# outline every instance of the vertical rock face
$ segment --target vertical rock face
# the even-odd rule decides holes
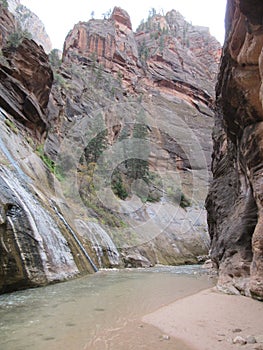
[[[13,15],[6,9],[1,5],[0,6],[0,47],[2,48],[6,43],[10,34],[11,33],[15,31],[16,29],[17,24]]]
[[[47,120],[45,114],[45,110],[47,106],[53,79],[53,74],[44,50],[40,47],[32,40],[24,39],[18,47],[4,47],[2,51],[5,59],[0,65],[0,100],[2,105],[6,110],[14,115],[18,121],[24,123],[24,125],[42,135],[47,127]]]
[[[199,256],[207,254],[209,243],[204,205],[208,182],[208,167],[212,144],[210,138],[213,123],[214,85],[220,45],[211,37],[206,29],[190,26],[175,10],[165,16],[153,14],[135,34],[132,30],[129,15],[123,9],[115,8],[110,18],[78,23],[66,38],[62,62],[52,52],[53,74],[45,51],[32,40],[24,39],[12,44],[7,36],[19,27],[13,16],[7,11],[2,11],[0,19],[1,39],[0,82],[0,292],[44,284],[94,270],[98,267],[131,266],[148,266],[156,264],[180,264],[197,262]]]
[[[263,26],[262,22],[263,14],[263,3],[258,0],[251,1],[245,0],[229,0],[227,5],[226,22],[226,37],[217,88],[217,110],[214,134],[214,147],[212,169],[214,178],[207,200],[208,220],[210,233],[212,240],[211,254],[213,260],[219,268],[219,287],[230,292],[251,295],[256,298],[263,299],[263,210],[262,184],[263,156],[262,150],[263,138],[263,96],[262,92],[263,66]]]
[[[65,41],[63,55],[63,60],[65,63],[74,61],[91,62],[99,62],[103,68],[122,77],[130,84],[137,82],[141,74],[140,70],[137,65],[138,61],[138,52],[134,34],[131,28],[131,23],[130,18],[126,11],[119,8],[114,8],[113,12],[110,19],[98,20],[92,20],[88,22],[81,22],[75,25],[72,31],[70,31]]]
[[[1,27],[0,42],[1,57],[0,64],[0,97],[1,105],[19,121],[32,130],[37,134],[43,134],[47,126],[47,119],[45,115],[45,111],[49,100],[49,96],[53,80],[53,73],[49,63],[48,57],[44,50],[33,41],[22,37],[18,42],[10,42],[10,34],[17,32],[18,24],[13,15],[7,9],[1,9],[0,20],[0,29]]]
[[[79,191],[85,199],[87,217],[98,214],[99,220],[95,233],[91,235],[87,229],[86,240],[89,236],[95,247],[100,241],[100,232],[104,232],[112,238],[114,243],[122,252],[124,256],[142,256],[148,260],[148,264],[174,264],[197,261],[196,256],[206,254],[208,242],[206,234],[205,212],[200,213],[206,193],[208,181],[208,165],[210,161],[212,144],[210,136],[213,123],[214,86],[221,45],[210,35],[208,29],[193,26],[187,23],[178,12],[172,11],[165,16],[154,14],[133,33],[128,12],[116,7],[109,19],[80,22],[69,32],[64,44],[63,63],[58,71],[64,84],[54,84],[49,107],[51,118],[55,127],[49,132],[45,148],[47,153],[53,156],[59,153],[60,137],[73,131],[72,141],[81,143],[82,148],[86,147],[82,142],[90,142],[85,132],[100,128],[107,132],[107,140],[102,140],[98,147],[113,146],[111,160],[123,141],[132,141],[133,125],[138,121],[148,123],[145,137],[148,143],[144,148],[144,157],[149,163],[149,170],[157,176],[158,171],[168,189],[162,192],[175,194],[178,182],[168,178],[174,174],[178,174],[184,191],[195,198],[188,208],[175,208],[169,198],[162,198],[163,207],[160,211],[160,198],[153,198],[153,203],[139,206],[139,210],[135,210],[136,206],[129,198],[122,202],[111,196],[110,187],[105,189],[107,196],[98,202],[96,197],[85,181],[81,182],[83,186]],[[92,167],[97,160],[94,156],[93,165],[87,157],[88,164],[83,164],[82,178],[91,179]],[[135,228],[132,232],[112,225],[112,211],[119,225]],[[61,158],[70,158],[78,147],[69,146],[67,153]],[[82,218],[78,219],[79,227],[89,227]],[[116,164],[122,168],[121,160],[125,155],[120,153]],[[135,159],[142,155],[133,156],[129,150],[126,157]],[[99,255],[98,263],[104,265],[105,254],[104,259]],[[146,198],[150,197],[147,192],[150,187],[145,185]],[[129,181],[119,181],[126,186]],[[98,253],[104,249],[96,248]],[[128,206],[125,210],[120,205]]]
[[[186,21],[183,17],[178,11],[172,10],[166,14],[166,19],[172,33],[179,41],[184,47],[188,47],[193,54],[200,59],[200,60],[204,65],[206,72],[209,72],[211,76],[215,79],[218,72],[218,64],[220,59],[221,53],[221,48],[218,44],[218,41],[213,37],[211,35],[208,27],[194,26]]]
[[[31,11],[25,6],[20,3],[20,0],[8,0],[8,9],[14,16],[20,25],[22,30],[28,31],[32,36],[33,40],[37,43],[42,46],[46,53],[50,52],[52,48],[52,44],[50,39],[41,20],[38,17],[38,16]]]

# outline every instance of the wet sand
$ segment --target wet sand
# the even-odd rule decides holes
[[[192,348],[185,344],[182,340],[173,338],[152,325],[141,322],[134,321],[121,328],[113,330],[110,338],[105,339],[105,334],[101,333],[93,341],[88,343],[83,349],[88,350],[157,350],[192,350]],[[54,350],[57,348],[52,348]]]
[[[188,346],[189,349],[196,350],[211,350],[252,349],[263,349],[263,303],[246,297],[229,295],[220,293],[215,288],[205,290],[191,296],[185,297],[159,309],[158,310],[143,317],[142,321],[156,327],[165,334],[178,339]],[[247,344],[243,345],[237,344],[233,344],[233,340],[238,336],[242,336],[245,340],[249,336],[254,336],[257,341],[257,344]]]

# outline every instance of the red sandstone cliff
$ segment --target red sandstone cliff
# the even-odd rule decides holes
[[[53,73],[49,64],[48,57],[42,48],[36,44],[33,40],[26,39],[21,37],[18,42],[13,43],[9,36],[18,31],[18,25],[15,19],[11,13],[3,8],[1,8],[1,23],[0,48],[2,58],[0,62],[0,96],[1,106],[25,126],[34,131],[39,137],[46,131],[47,125],[47,119],[45,115],[53,79]]]
[[[52,54],[52,70],[44,50],[33,41],[22,37],[15,45],[10,42],[9,31],[16,32],[17,24],[12,15],[3,9],[1,13],[0,107],[1,138],[0,197],[1,220],[0,241],[0,290],[5,291],[39,285],[94,270],[92,262],[99,267],[126,266],[150,266],[157,263],[168,264],[196,263],[199,255],[207,254],[209,242],[203,205],[209,178],[208,169],[212,144],[210,136],[213,123],[214,87],[220,46],[210,35],[207,29],[191,26],[174,10],[165,16],[153,15],[136,33],[132,32],[129,14],[116,7],[109,19],[83,22],[76,25],[66,38],[62,62]],[[102,167],[102,179],[96,177],[95,170],[100,169],[102,153],[110,158]]]
[[[217,109],[214,133],[214,147],[212,168],[213,174],[213,181],[207,201],[208,219],[210,234],[212,239],[211,254],[213,260],[219,269],[219,287],[230,292],[245,294],[263,300],[263,237],[262,233],[263,225],[262,192],[262,163],[263,159],[262,148],[262,122],[263,118],[262,97],[263,56],[262,52],[263,42],[263,5],[261,0],[250,1],[246,0],[228,0],[226,18],[226,38],[216,92],[217,96]]]

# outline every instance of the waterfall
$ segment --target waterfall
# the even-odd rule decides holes
[[[52,206],[56,213],[60,219],[64,224],[67,229],[73,237],[76,242],[81,250],[84,254],[87,259],[91,265],[94,271],[97,272],[98,270],[98,269],[89,255],[80,241],[71,227],[67,222],[64,217],[59,211],[56,206],[52,203]]]
[[[93,249],[94,249],[97,255],[98,261],[101,267],[101,260],[103,256],[103,248],[105,248],[107,253],[108,258],[111,265],[114,266],[119,265],[120,261],[119,260],[119,253],[117,248],[112,240],[106,231],[102,227],[99,223],[94,222],[90,221],[76,220],[76,225],[81,235],[91,241]]]
[[[4,141],[5,142],[8,144],[8,140],[2,140],[2,136],[4,136],[4,134],[2,134],[0,138],[0,149],[4,155],[13,167],[15,171],[18,176],[19,177],[24,180],[28,183],[30,183],[32,182],[30,178],[22,171],[18,163],[16,162],[11,154],[5,145]],[[5,115],[5,111],[0,107],[0,119],[4,121],[8,119],[6,113]]]
[[[2,206],[8,203],[8,208],[5,209],[6,221],[9,225],[14,235],[21,259],[23,260],[24,268],[30,272],[26,275],[33,280],[38,280],[39,276],[45,275],[48,281],[62,280],[71,276],[78,274],[78,270],[65,238],[60,231],[56,223],[52,217],[44,208],[35,196],[30,192],[26,183],[20,178],[18,179],[13,172],[7,168],[0,171],[0,190]]]

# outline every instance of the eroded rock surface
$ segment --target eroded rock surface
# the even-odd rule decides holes
[[[199,255],[207,255],[209,243],[204,206],[209,177],[208,169],[212,144],[210,137],[213,122],[214,86],[220,46],[209,34],[207,29],[191,26],[174,10],[165,16],[153,15],[135,34],[132,30],[130,18],[126,11],[116,7],[109,19],[81,22],[74,26],[65,41],[62,65],[57,57],[52,71],[45,51],[32,40],[24,39],[16,46],[8,46],[3,29],[0,88],[1,123],[0,148],[2,156],[0,178],[2,186],[0,199],[1,215],[0,247],[3,268],[0,272],[0,291],[39,285],[93,271],[100,267],[149,266],[156,264],[173,264],[196,263]],[[9,13],[1,25],[2,29],[12,25],[14,18]]]
[[[133,125],[143,120],[147,127],[145,138],[152,145],[144,147],[144,156],[150,164],[150,171],[160,173],[168,193],[161,206],[157,198],[157,203],[141,205],[135,211],[136,203],[128,198],[124,203],[130,215],[123,215],[116,197],[95,199],[85,181],[92,177],[92,162],[81,167],[80,193],[88,209],[87,216],[92,215],[98,219],[101,229],[91,235],[94,248],[101,240],[101,231],[105,242],[109,236],[124,255],[140,254],[153,263],[173,264],[197,262],[196,257],[207,252],[209,241],[206,235],[206,217],[201,208],[208,184],[208,168],[210,163],[211,145],[210,135],[213,122],[214,83],[221,49],[219,43],[209,35],[208,28],[201,28],[189,25],[177,11],[171,11],[166,16],[156,15],[150,18],[134,34],[128,13],[120,8],[115,8],[109,19],[80,22],[69,32],[64,45],[63,62],[57,72],[60,78],[55,81],[49,105],[49,119],[52,125],[45,144],[45,151],[52,157],[61,156],[61,143],[65,134],[70,141],[67,149],[73,150],[71,154],[65,154],[61,157],[66,159],[79,157],[92,138],[97,136],[98,130],[107,131],[107,147],[118,147],[122,138],[130,139],[134,133]],[[174,207],[168,198],[171,191],[171,201],[176,200],[175,189],[179,180],[183,188],[183,192],[193,198],[193,206],[188,208]],[[99,255],[99,264],[107,263],[100,250],[96,248]],[[146,186],[147,197],[154,187]],[[172,178],[175,174],[179,176],[177,180]],[[121,161],[117,158],[116,167]],[[109,210],[106,216],[105,207]]]
[[[263,40],[263,27],[262,23],[263,11],[262,1],[229,0],[227,5],[226,24],[226,37],[217,88],[217,109],[214,133],[214,148],[212,169],[214,178],[207,201],[209,230],[212,240],[211,257],[219,269],[219,287],[230,292],[251,295],[256,298],[263,299],[263,239],[262,230],[263,226],[262,189],[262,147],[263,129],[262,88],[263,56],[262,52]]]
[[[47,119],[45,115],[53,80],[53,73],[49,64],[48,57],[42,48],[36,44],[33,40],[24,39],[17,47],[3,47],[2,51],[3,59],[0,63],[0,74],[1,78],[0,85],[0,95],[1,105],[20,122],[30,129],[35,132],[37,137],[41,137],[47,128]]]
[[[50,52],[52,48],[52,44],[50,39],[45,29],[44,25],[37,15],[35,14],[25,6],[21,4],[20,0],[8,0],[8,7],[9,11],[13,14],[16,19],[21,27],[21,29],[29,32],[36,43],[42,46],[46,53]]]

